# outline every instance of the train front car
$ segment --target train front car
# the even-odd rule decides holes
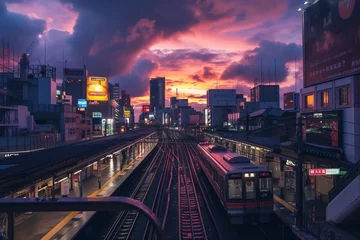
[[[201,142],[198,146],[203,157],[200,161],[200,165],[208,178],[221,201],[227,214],[229,219],[232,224],[256,223],[265,223],[270,222],[273,212],[273,204],[272,177],[271,172],[264,167],[251,162],[250,159],[241,155],[224,151],[224,147],[220,146],[210,145]]]
[[[262,167],[255,167],[256,165],[249,163],[254,166],[253,169],[244,169],[252,167],[245,167],[242,171],[241,169],[228,173],[228,188],[227,211],[231,224],[242,224],[246,223],[257,224],[270,222],[273,212],[273,200],[271,172]]]

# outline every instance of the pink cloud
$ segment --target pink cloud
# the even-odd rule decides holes
[[[62,4],[58,1],[40,0],[35,0],[33,1],[25,1],[22,3],[8,3],[7,7],[9,11],[22,14],[32,18],[40,19],[44,19],[47,24],[47,30],[54,29],[65,31],[72,33],[78,14],[77,12],[73,11],[71,5],[66,4]]]

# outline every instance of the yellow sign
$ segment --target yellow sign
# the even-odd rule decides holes
[[[108,101],[109,97],[108,88],[108,81],[106,77],[102,77],[90,76],[87,78],[86,95],[86,99],[89,101]]]
[[[126,118],[130,118],[131,113],[130,110],[124,110],[124,117]]]

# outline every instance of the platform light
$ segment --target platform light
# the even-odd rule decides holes
[[[69,177],[66,177],[62,179],[54,183],[56,184],[60,183],[68,178]]]
[[[83,171],[81,170],[78,171],[72,174],[74,174],[75,175]]]
[[[39,192],[46,189],[48,186],[45,186],[45,187],[38,189],[38,193]]]
[[[298,8],[298,10],[296,11],[301,12],[302,10],[302,8]]]
[[[307,1],[305,1],[304,4],[305,5],[309,4],[309,2]]]

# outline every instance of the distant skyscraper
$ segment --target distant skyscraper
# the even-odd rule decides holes
[[[112,84],[109,83],[110,95],[110,100],[115,100],[119,102],[120,94],[119,84],[118,83]]]
[[[123,90],[121,92],[120,107],[123,108],[130,108],[131,104],[131,99],[130,94],[126,94],[126,92],[127,91]]]
[[[150,80],[150,107],[153,112],[154,108],[159,109],[164,109],[165,107],[165,77],[157,77]]]

